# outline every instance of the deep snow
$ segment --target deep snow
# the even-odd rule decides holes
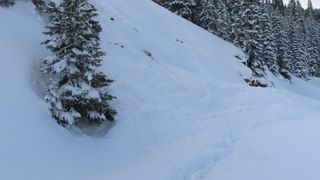
[[[276,87],[264,89],[247,87],[241,76],[247,76],[251,73],[234,56],[244,56],[240,50],[147,0],[93,0],[100,13],[99,19],[104,29],[102,36],[102,45],[108,54],[105,59],[103,69],[115,81],[110,90],[118,99],[112,103],[118,112],[117,122],[113,129],[103,138],[92,138],[82,135],[75,135],[58,126],[52,119],[36,88],[37,84],[37,63],[49,53],[40,44],[45,38],[42,34],[44,22],[34,11],[31,3],[20,2],[11,9],[0,9],[0,100],[1,125],[0,130],[0,179],[24,180],[129,180],[189,180],[215,179],[219,180],[296,179],[319,179],[320,174],[316,172],[320,147],[317,142],[320,135],[318,118],[320,114],[320,81],[316,79],[306,82],[294,78],[293,85],[284,80],[270,76],[268,81],[273,81]],[[150,52],[148,57],[145,52]]]

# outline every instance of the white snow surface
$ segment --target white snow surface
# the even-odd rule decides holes
[[[40,43],[46,39],[43,34],[45,22],[38,16],[30,2],[18,2],[13,8],[7,9],[0,8],[0,121],[0,179],[13,180],[159,180],[295,180],[307,179],[312,180],[320,179],[319,167],[320,137],[320,81],[314,78],[308,82],[294,79],[292,84],[284,80],[270,76],[268,81],[273,81],[274,87],[265,89],[248,87],[240,75],[246,76],[251,73],[234,56],[244,56],[240,50],[179,17],[172,14],[148,0],[93,0],[100,13],[99,19],[104,29],[102,36],[102,45],[107,53],[103,66],[103,71],[116,81],[110,88],[111,93],[118,97],[111,105],[118,111],[117,122],[113,128],[105,137],[97,138],[73,134],[56,124],[51,117],[46,105],[36,91],[38,69],[36,68],[42,58],[50,54]]]

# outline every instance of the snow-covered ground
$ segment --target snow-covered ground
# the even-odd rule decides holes
[[[248,87],[242,79],[241,75],[246,76],[251,73],[234,56],[243,56],[240,50],[184,20],[172,14],[148,0],[93,0],[100,13],[99,19],[104,29],[102,36],[102,44],[107,53],[103,68],[108,75],[116,81],[110,89],[117,98],[112,104],[118,112],[116,126],[103,138],[94,138],[70,133],[56,124],[52,119],[36,88],[37,84],[37,64],[48,52],[40,44],[45,38],[42,34],[44,22],[34,11],[31,3],[20,2],[11,9],[0,9],[0,121],[0,179],[21,180],[146,180],[281,180],[320,179],[320,175],[317,171],[320,158],[319,152],[320,124],[320,81],[316,79],[307,82],[295,79],[292,84],[278,78],[268,78],[274,82],[275,87],[265,89]]]

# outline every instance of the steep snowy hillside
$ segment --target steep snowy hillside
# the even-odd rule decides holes
[[[320,135],[318,118],[320,114],[320,81],[315,79],[309,82],[297,80],[292,84],[280,79],[273,79],[276,87],[263,89],[247,87],[240,75],[248,76],[250,73],[235,56],[244,56],[240,50],[181,18],[170,13],[149,0],[93,0],[93,4],[97,7],[100,13],[99,19],[104,29],[102,36],[102,45],[107,53],[104,63],[103,69],[115,82],[110,90],[118,99],[111,104],[118,110],[117,122],[112,130],[104,137],[96,138],[73,134],[58,126],[51,117],[37,89],[38,84],[37,67],[41,58],[49,53],[40,44],[45,38],[42,33],[45,22],[37,15],[31,3],[19,2],[10,9],[0,9],[0,112],[1,116],[0,137],[0,179],[24,180],[137,180],[189,180],[216,179],[220,180],[293,179],[319,179],[316,162],[320,159],[318,154],[320,147],[317,142]]]

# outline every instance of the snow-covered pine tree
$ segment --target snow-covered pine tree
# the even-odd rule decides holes
[[[264,76],[265,72],[264,63],[261,56],[258,55],[261,54],[262,51],[260,42],[259,44],[261,28],[259,23],[259,19],[261,11],[260,4],[259,0],[243,0],[242,4],[241,5],[242,11],[243,13],[241,17],[242,22],[241,26],[243,30],[244,35],[243,50],[247,53],[248,57],[246,64],[249,68],[251,68],[254,73],[254,75],[259,76]]]
[[[289,72],[292,73],[294,72],[294,52],[292,48],[293,37],[295,33],[294,28],[293,30],[294,24],[294,17],[296,6],[296,1],[294,0],[290,0],[285,10],[285,20],[287,27],[286,25],[286,29],[288,37],[288,45],[289,45],[287,49],[287,54],[288,58],[290,61],[289,68]]]
[[[272,0],[272,4],[274,9],[278,11],[279,11],[279,13],[283,15],[285,10],[285,6],[283,2],[283,0]]]
[[[311,0],[308,0],[308,6],[306,11],[308,12],[306,13],[308,17],[313,17],[314,16],[313,12],[314,12],[313,4]]]
[[[289,39],[287,31],[287,27],[288,27],[284,18],[281,14],[279,10],[275,9],[272,13],[271,15],[272,21],[272,31],[275,37],[274,41],[275,43],[277,64],[279,68],[278,72],[284,77],[288,79],[291,79],[289,71],[291,66],[289,65],[290,61],[288,56],[289,44]]]
[[[44,12],[46,8],[46,4],[44,0],[32,0],[32,3],[36,6],[36,10],[40,13],[43,13]]]
[[[52,52],[52,56],[44,59],[42,71],[49,74],[52,77],[48,95],[46,98],[49,104],[52,115],[60,125],[68,128],[81,122],[92,123],[99,123],[105,121],[114,121],[115,111],[110,107],[109,102],[115,98],[108,93],[108,85],[113,81],[108,79],[109,78],[97,69],[101,66],[102,57],[105,53],[101,50],[99,34],[102,30],[99,22],[93,19],[98,15],[95,8],[85,0],[65,0],[58,6],[51,2],[48,7],[49,21],[45,34],[49,36],[49,39],[43,43]]]
[[[304,36],[305,38],[304,32],[305,34],[304,19],[304,10],[301,5],[299,1],[295,2],[295,0],[291,0],[289,3],[288,7],[289,17],[288,15],[290,25],[289,28],[290,45],[289,49],[290,57],[292,60],[292,67],[290,68],[291,72],[291,73],[300,78],[306,79],[308,74],[307,55],[306,46]]]
[[[307,60],[309,76],[318,77],[320,76],[320,58],[319,54],[320,54],[318,45],[320,44],[319,39],[320,34],[319,33],[319,28],[316,27],[316,23],[312,17],[310,15],[305,21],[306,30],[305,45],[306,43],[307,53]]]
[[[231,42],[231,32],[232,28],[231,27],[231,22],[230,15],[228,12],[227,7],[224,0],[215,0],[217,1],[216,5],[217,23],[217,30],[219,37],[220,37],[225,40]]]
[[[9,7],[14,5],[15,4],[15,0],[0,0],[0,6],[5,7]]]
[[[163,0],[161,3],[162,5],[174,13],[188,20],[193,21],[194,17],[194,9],[196,6],[196,4],[194,0]]]
[[[276,51],[275,40],[275,36],[272,30],[271,15],[268,10],[267,3],[261,3],[261,7],[260,24],[260,31],[261,29],[260,38],[260,43],[262,47],[262,51],[260,51],[259,58],[260,56],[263,60],[263,64],[267,66],[267,67],[272,73],[277,74],[279,70],[276,59]]]
[[[214,0],[205,0],[201,1],[201,11],[199,15],[198,21],[200,26],[210,32],[214,34],[217,34],[217,15],[215,10]]]
[[[204,1],[207,1],[205,0],[194,0],[195,4],[195,5],[192,10],[192,18],[191,22],[192,22],[197,25],[201,27],[202,27],[200,23],[199,24],[200,14],[202,12]]]
[[[242,11],[241,5],[243,0],[230,0],[227,5],[228,9],[229,14],[230,12],[231,26],[231,31],[230,38],[232,43],[238,47],[244,48],[243,47],[245,46],[243,44],[244,40],[244,36],[242,26],[242,21],[241,17],[243,12]]]

